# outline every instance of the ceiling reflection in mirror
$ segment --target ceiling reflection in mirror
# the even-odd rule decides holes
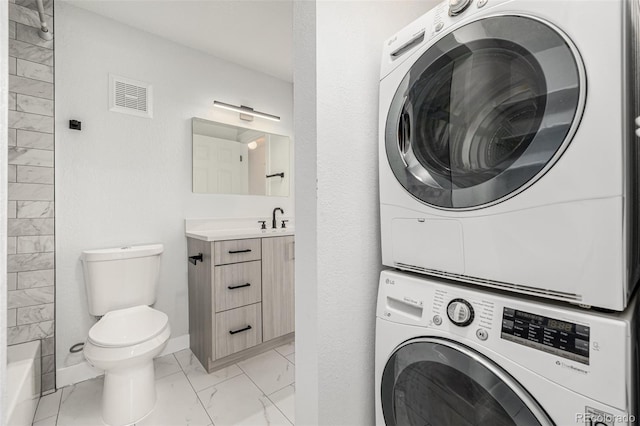
[[[291,175],[290,168],[290,141],[289,137],[197,118],[192,118],[192,157],[193,193],[227,194],[277,196],[289,196]]]

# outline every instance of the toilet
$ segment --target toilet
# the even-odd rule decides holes
[[[150,307],[155,301],[161,256],[164,247],[160,244],[154,244],[106,249],[82,251],[82,260],[90,314],[101,318],[89,331],[84,348],[84,356],[92,366],[105,371],[102,405],[102,419],[108,426],[120,426],[131,425],[145,417],[153,410],[156,399],[153,359],[164,349],[170,336],[170,329],[167,315]]]

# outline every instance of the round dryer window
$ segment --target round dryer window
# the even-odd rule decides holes
[[[436,42],[418,58],[402,81],[392,101],[387,118],[385,140],[387,156],[392,170],[401,185],[415,197],[428,204],[442,209],[473,209],[496,203],[523,190],[553,165],[569,143],[579,123],[585,98],[584,70],[575,48],[559,31],[536,19],[519,16],[497,16],[476,21],[454,30]]]
[[[492,362],[464,346],[445,340],[424,338],[412,341],[396,350],[387,363],[383,372],[381,387],[381,397],[384,420],[387,426],[460,425],[476,426],[487,425],[514,426],[550,426],[554,424],[534,399],[510,376]]]

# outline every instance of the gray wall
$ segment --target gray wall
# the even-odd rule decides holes
[[[11,345],[42,339],[42,390],[45,394],[55,388],[54,345],[54,166],[54,128],[53,41],[45,41],[38,37],[39,20],[34,0],[9,0],[9,73],[8,212],[8,238],[7,279],[8,289],[7,344]],[[53,29],[53,0],[44,1],[49,26]]]

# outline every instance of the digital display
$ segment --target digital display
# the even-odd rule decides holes
[[[548,319],[547,321],[547,325],[550,329],[551,328],[564,331],[568,333],[572,331],[573,324],[571,323],[561,321],[552,319]]]
[[[503,312],[501,338],[588,365],[589,361],[589,348],[590,328],[586,326],[513,309],[505,307]]]

